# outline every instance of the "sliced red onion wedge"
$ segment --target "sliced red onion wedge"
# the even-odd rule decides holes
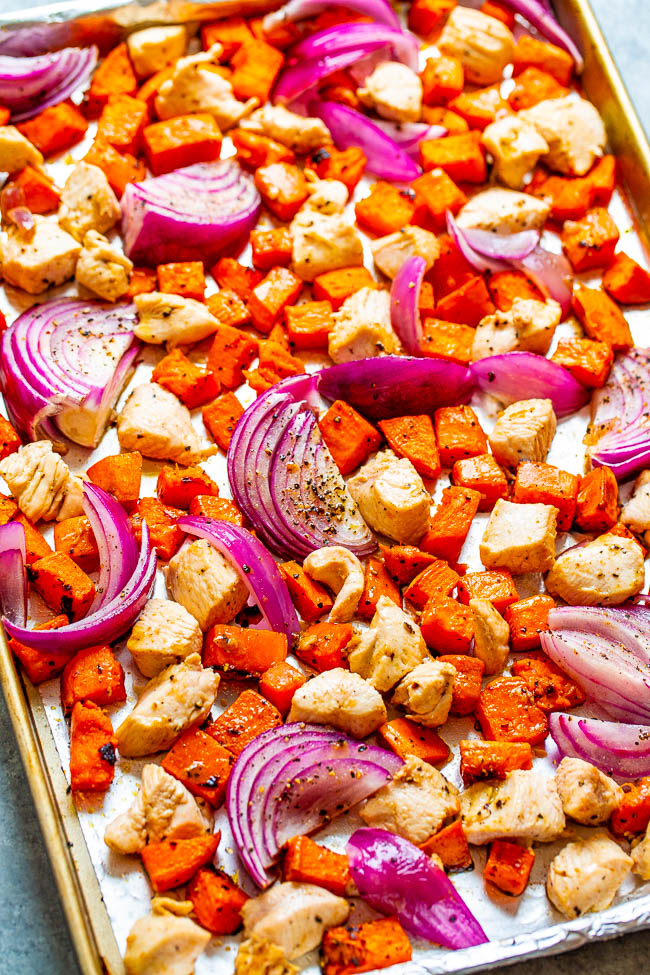
[[[593,467],[610,466],[618,479],[626,478],[647,466],[650,461],[650,354],[648,350],[634,348],[617,356],[605,386],[595,391],[591,404],[592,420],[590,430],[591,446],[588,451]]]
[[[405,151],[373,121],[356,110],[335,102],[314,100],[309,102],[309,113],[323,120],[329,130],[337,148],[342,149],[353,147],[360,147],[366,156],[368,171],[381,178],[398,183],[409,183],[420,175],[421,170]]]
[[[354,47],[347,47],[335,53],[318,57],[302,59],[286,68],[279,79],[273,91],[273,104],[290,105],[299,112],[303,112],[305,96],[315,94],[314,88],[331,74],[345,69],[357,63],[371,52],[384,48],[383,43],[377,42],[374,46],[368,41],[364,46]]]
[[[420,356],[423,332],[419,306],[422,281],[427,269],[427,264],[422,257],[414,256],[407,259],[396,274],[391,287],[391,323],[405,350],[409,356]]]
[[[439,407],[469,402],[475,383],[472,373],[468,368],[446,360],[389,355],[352,361],[325,368],[316,374],[321,395],[331,401],[341,399],[353,406],[366,416],[376,420],[408,415],[431,414]]]
[[[24,626],[27,618],[27,589],[25,528],[18,522],[10,522],[0,527],[0,609],[6,619],[20,626]]]
[[[584,62],[582,55],[572,38],[558,23],[550,9],[548,4],[542,0],[505,0],[506,4],[516,13],[520,14],[548,40],[567,51],[574,59],[578,74],[583,70]]]
[[[35,440],[45,435],[64,448],[61,434],[82,446],[93,447],[99,443],[113,408],[130,375],[140,346],[132,330],[137,318],[134,305],[87,302],[70,299],[60,299],[34,306],[18,317],[0,338],[0,380],[10,419],[28,439]]]
[[[528,275],[547,298],[551,298],[560,304],[563,316],[566,316],[570,308],[573,289],[573,272],[570,263],[563,254],[555,254],[538,246],[521,260],[511,259],[512,266]]]
[[[312,551],[326,545],[343,545],[359,556],[370,554],[376,547],[376,542],[360,515],[320,434],[313,411],[317,404],[315,376],[300,376],[277,384],[261,396],[244,412],[237,425],[228,450],[228,475],[233,497],[255,529],[262,542],[275,554],[284,558],[304,557]]]
[[[488,271],[499,272],[508,266],[504,260],[497,258],[494,254],[490,257],[481,254],[471,245],[465,229],[460,227],[450,211],[447,211],[446,220],[448,233],[466,260],[480,273]]]
[[[549,630],[541,634],[542,647],[552,660],[578,681],[590,698],[610,714],[625,722],[650,722],[650,642],[646,636],[649,612],[642,608],[567,607],[550,611],[548,620]]]
[[[374,828],[361,828],[351,835],[346,847],[352,877],[362,898],[374,909],[386,915],[394,915],[409,933],[453,950],[484,944],[489,940],[482,928],[441,868],[436,865],[427,854],[406,839],[388,831]]]
[[[142,521],[142,538],[138,561],[130,578],[120,593],[112,600],[85,618],[55,630],[31,630],[15,624],[5,617],[3,623],[9,636],[34,649],[45,652],[73,653],[86,647],[111,643],[123,635],[133,624],[149,599],[155,579],[157,563],[155,550],[151,548],[147,523]]]
[[[586,718],[557,712],[549,715],[549,732],[562,757],[577,757],[594,765],[605,773],[624,780],[636,779],[650,774],[650,725],[628,724]]]
[[[262,614],[269,629],[287,635],[290,647],[300,631],[300,624],[286,585],[273,558],[259,540],[244,528],[224,521],[215,521],[204,516],[181,516],[176,523],[187,533],[205,539],[219,551],[235,568]]]
[[[122,198],[122,229],[125,252],[134,262],[151,266],[171,262],[200,260],[209,265],[232,243],[243,238],[255,225],[261,201],[252,177],[241,169],[234,159],[227,159],[196,164],[137,183],[129,183]]]
[[[264,30],[268,32],[278,25],[287,22],[293,22],[313,17],[324,11],[340,6],[371,18],[378,23],[386,25],[400,30],[400,22],[387,0],[326,0],[291,0],[280,9],[266,15],[263,22]]]
[[[270,870],[279,855],[282,845],[291,837],[311,833],[379,789],[402,766],[402,760],[395,755],[377,747],[356,741],[337,731],[318,725],[292,723],[263,733],[246,747],[234,764],[227,788],[226,809],[239,855],[251,877],[258,886],[267,887],[273,879]]]
[[[98,52],[96,46],[85,48],[64,48],[58,51],[30,57],[0,55],[0,103],[11,111],[11,122],[18,123],[27,120],[50,106],[65,100],[86,84],[96,64]]]
[[[393,57],[417,71],[419,46],[417,39],[411,34],[399,28],[395,28],[378,23],[352,22],[325,29],[309,36],[296,45],[292,51],[291,58],[299,60],[316,58],[329,57],[348,49],[359,49],[369,53],[381,47],[389,49]]]
[[[138,548],[124,509],[112,496],[96,485],[86,482],[83,489],[83,503],[84,511],[89,520],[99,552],[100,573],[96,588],[97,594],[89,612],[93,613],[117,597],[124,588],[132,575],[138,560]]]
[[[552,401],[554,410],[558,417],[570,415],[583,407],[590,397],[587,390],[579,384],[565,368],[537,354],[524,351],[515,351],[505,354],[486,357],[472,364],[470,368],[478,388],[507,404],[530,398],[547,398]]]

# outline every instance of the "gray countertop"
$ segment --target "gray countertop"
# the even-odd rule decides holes
[[[76,975],[78,969],[24,774],[17,751],[3,700],[0,695],[0,972],[15,975],[33,975],[46,972],[50,975]],[[650,90],[646,74],[650,60],[650,0],[591,0],[643,123],[650,131]],[[625,975],[647,972],[650,953],[650,931],[619,940],[591,945],[569,954],[518,965],[508,969],[510,975]],[[0,0],[0,10],[16,8],[15,0]]]

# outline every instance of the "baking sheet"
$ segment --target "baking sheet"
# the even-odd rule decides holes
[[[455,885],[480,920],[492,940],[490,944],[453,953],[424,943],[414,943],[414,962],[399,968],[404,973],[471,971],[531,955],[567,949],[596,938],[614,936],[627,930],[650,925],[650,885],[628,880],[610,910],[567,923],[552,909],[543,889],[548,861],[564,844],[537,846],[537,858],[528,890],[521,899],[486,895],[480,869],[453,877]],[[105,825],[134,799],[144,761],[119,761],[114,784],[102,803],[98,800],[79,808],[79,821],[121,954],[134,919],[149,912],[150,890],[139,859],[115,856],[102,842]],[[548,460],[573,473],[582,473],[584,453],[582,441],[587,421],[586,409],[560,424]],[[46,717],[66,776],[69,751],[69,731],[60,709],[58,680],[39,687]],[[239,938],[214,939],[206,952],[197,962],[197,975],[230,975]],[[621,249],[645,264],[643,247],[635,232],[632,209],[619,194],[610,207],[621,232]],[[223,832],[217,861],[253,894],[234,852],[224,811],[218,811],[216,826]],[[122,709],[111,709],[114,728],[131,709],[146,681],[130,663],[130,654],[120,645],[117,652],[127,675],[128,702]],[[342,849],[349,832],[362,823],[352,813],[317,836],[334,849]],[[488,515],[477,515],[461,558],[473,569],[481,569],[478,546]],[[90,137],[50,167],[58,185],[62,185],[74,161],[84,157]],[[449,721],[441,731],[451,746],[462,738],[477,736],[469,719]],[[11,319],[33,303],[31,298],[8,287],[3,309]],[[636,309],[627,316],[636,342],[645,344],[649,313],[647,309]],[[207,460],[205,467],[218,484],[223,496],[230,496],[223,455]],[[147,380],[161,352],[149,348],[144,351],[143,360],[131,385]],[[487,432],[493,426],[497,404],[485,397],[474,403]],[[160,464],[145,461],[142,495],[155,495],[155,481]],[[73,446],[66,458],[72,469],[82,471],[90,464],[88,451]],[[108,431],[92,459],[119,451],[115,428]],[[517,577],[517,587],[521,597],[540,591],[541,577]],[[222,684],[214,713],[218,713],[233,700],[241,687]],[[457,758],[443,768],[444,774],[460,786]],[[316,953],[302,959],[304,971],[311,975],[318,972]],[[357,902],[352,921],[375,915]],[[240,390],[237,394],[246,406],[255,398],[251,390]],[[544,245],[559,251],[559,240],[546,233]],[[479,848],[472,848],[477,868],[484,862],[485,852]],[[370,180],[364,180],[355,192],[355,199],[365,196]],[[450,479],[442,476],[434,492],[435,501]],[[566,323],[559,328],[556,339],[570,333],[574,326]],[[109,972],[119,972],[119,962],[113,959],[105,962]],[[160,570],[155,595],[166,594]],[[560,538],[559,548],[573,543],[570,534]],[[225,140],[223,156],[233,154],[229,140]],[[316,369],[324,360],[313,359],[307,367]],[[203,433],[199,410],[195,417],[197,429]],[[63,288],[47,295],[48,299],[67,291]],[[33,618],[39,616],[39,607],[35,599]]]

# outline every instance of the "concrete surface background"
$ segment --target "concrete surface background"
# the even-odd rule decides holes
[[[79,971],[43,844],[31,797],[15,745],[4,702],[0,695],[0,972],[15,975],[76,975]],[[650,2],[646,0],[592,0],[592,4],[646,129],[650,132],[650,93],[646,73],[650,57]],[[648,970],[650,951],[650,932],[642,932],[619,940],[591,945],[569,954],[513,966],[506,970],[511,975],[622,975],[635,975]],[[0,11],[17,9],[16,0],[0,0]]]

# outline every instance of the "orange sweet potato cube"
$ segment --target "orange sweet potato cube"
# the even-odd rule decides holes
[[[285,223],[291,221],[309,195],[306,180],[301,170],[296,166],[286,162],[275,162],[259,168],[255,173],[255,184],[265,204],[274,216]]]
[[[220,155],[222,138],[214,117],[206,112],[197,114],[178,116],[146,126],[142,134],[144,150],[149,166],[155,176],[197,163],[216,160]]]
[[[470,488],[477,491],[481,494],[480,511],[488,511],[492,509],[499,498],[508,499],[508,484],[505,474],[492,455],[486,453],[456,461],[452,469],[452,481],[454,485]]]
[[[64,613],[72,621],[80,619],[87,613],[95,597],[95,587],[92,581],[80,567],[65,553],[57,551],[35,561],[31,564],[29,572],[32,585],[50,608],[56,613]]]

